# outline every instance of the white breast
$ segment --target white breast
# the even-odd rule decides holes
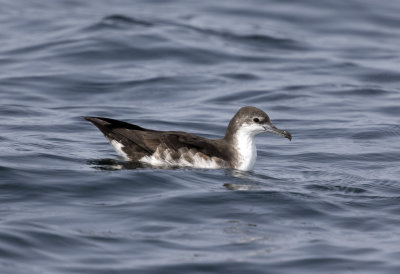
[[[254,140],[255,134],[251,131],[244,129],[238,131],[235,137],[235,149],[238,153],[237,158],[237,165],[235,168],[240,170],[247,171],[252,170],[254,166],[257,156],[257,152]]]

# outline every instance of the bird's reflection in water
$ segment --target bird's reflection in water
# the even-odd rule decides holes
[[[223,184],[224,187],[229,190],[240,191],[247,191],[253,189],[255,186],[255,182],[251,179],[252,177],[252,172],[242,171],[233,169],[229,169],[226,173],[229,177],[230,176],[240,179],[240,181],[244,181],[243,182],[237,183],[227,183]]]
[[[93,159],[86,162],[93,168],[97,170],[106,171],[128,170],[145,169],[182,169],[182,167],[157,167],[146,164],[141,163],[115,159],[105,158],[101,159]],[[232,169],[227,169],[225,174],[239,180],[237,182],[227,183],[223,184],[223,187],[229,190],[238,191],[244,191],[255,190],[260,188],[259,183],[257,180],[258,175],[257,175],[252,172],[241,171]],[[194,168],[188,168],[190,170]]]
[[[231,183],[227,183],[223,185],[226,189],[230,190],[239,191],[245,191],[252,190],[254,187],[254,185],[250,184],[239,184]]]
[[[88,164],[92,166],[92,168],[99,170],[107,171],[124,170],[131,170],[135,169],[146,168],[146,166],[142,164],[138,163],[135,163],[127,161],[122,161],[114,159],[110,159],[107,158],[103,159],[96,159],[88,161]]]

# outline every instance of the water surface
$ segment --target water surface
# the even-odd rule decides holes
[[[400,153],[400,70],[400,3],[396,1],[321,1],[311,0],[292,3],[288,1],[177,1],[13,1],[3,0],[0,12],[0,145],[0,273],[359,273],[399,273]],[[228,121],[239,108],[246,105],[254,105],[266,111],[276,126],[292,132],[293,142],[269,134],[257,137],[258,157],[254,171],[246,173],[228,170],[162,169],[139,169],[121,160],[98,130],[79,116],[92,115],[114,118],[160,130],[183,130],[211,138],[223,137]]]

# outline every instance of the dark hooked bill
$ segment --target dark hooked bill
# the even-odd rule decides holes
[[[271,123],[267,123],[267,124],[263,126],[266,132],[268,132],[276,134],[289,139],[290,141],[292,140],[292,136],[288,131],[279,129],[272,124]]]

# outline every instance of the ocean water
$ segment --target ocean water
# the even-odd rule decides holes
[[[306,1],[178,1],[79,1],[75,0],[53,1],[1,0],[0,8],[0,273],[358,273],[400,273],[400,2],[386,0]],[[253,171],[139,168],[120,159],[99,131],[79,116],[102,116],[122,120],[158,130],[181,130],[212,138],[221,138],[230,119],[239,108],[246,105],[257,106],[267,112],[276,126],[292,132],[292,142],[274,135],[257,136],[258,158]]]

